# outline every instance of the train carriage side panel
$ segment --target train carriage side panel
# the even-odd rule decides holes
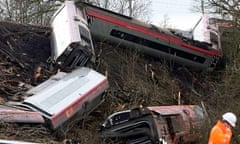
[[[141,33],[113,25],[107,23],[105,27],[100,21],[98,24],[98,20],[95,20],[94,24],[93,29],[95,29],[99,32],[94,33],[92,33],[98,37],[101,37],[105,39],[110,40],[113,42],[127,46],[131,46],[131,47],[139,49],[141,51],[142,49],[145,53],[161,58],[167,58],[167,59],[176,61],[184,65],[192,65],[196,67],[202,68],[206,68],[208,67],[208,63],[211,63],[212,57],[206,56],[207,55],[197,53],[194,51],[186,49],[183,49],[179,46],[175,44],[170,44],[165,41],[160,40],[160,39],[149,37],[148,36]]]
[[[204,50],[204,49],[189,45],[185,43],[180,39],[171,35],[162,33],[158,33],[148,28],[147,25],[142,25],[144,24],[137,25],[128,18],[121,16],[115,15],[101,9],[96,9],[95,7],[91,7],[87,6],[87,14],[89,17],[89,23],[90,29],[93,35],[104,40],[110,41],[125,46],[136,48],[148,54],[156,57],[165,58],[181,64],[199,69],[205,69],[209,68],[214,67],[219,54],[217,51]]]

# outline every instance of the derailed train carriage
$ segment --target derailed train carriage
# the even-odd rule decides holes
[[[141,108],[139,108],[117,112],[109,116],[102,125],[100,130],[102,138],[107,142],[120,142],[130,144],[180,144],[199,143],[205,135],[202,133],[205,129],[205,117],[202,108],[196,105],[174,105],[170,106],[156,106]]]
[[[153,25],[142,22],[132,18],[101,8],[91,5],[86,3],[76,2],[77,5],[86,10],[86,14],[88,17],[88,23],[91,32],[93,36],[101,40],[118,44],[128,47],[135,48],[149,55],[153,56],[157,58],[164,59],[171,61],[178,64],[200,70],[206,70],[204,69],[212,70],[215,68],[219,60],[222,56],[222,53],[218,34],[214,32],[210,32],[211,37],[211,43],[201,42],[182,36],[180,36],[173,31],[161,29]]]
[[[4,30],[0,33],[0,37],[7,41],[6,35],[14,33],[18,28],[22,28],[24,30],[16,32],[21,33],[31,32],[34,30],[40,33],[51,32],[51,37],[52,47],[50,47],[50,40],[38,34],[32,35],[24,39],[31,39],[25,43],[27,44],[37,38],[29,49],[22,47],[8,48],[6,44],[0,51],[14,60],[23,68],[27,68],[29,69],[40,63],[44,65],[44,67],[40,67],[34,74],[33,78],[38,84],[37,86],[33,87],[29,84],[22,83],[16,84],[16,88],[20,89],[24,88],[28,92],[23,92],[19,95],[20,99],[16,102],[10,102],[6,105],[0,105],[0,119],[7,122],[26,123],[44,123],[52,129],[55,130],[62,128],[75,118],[82,119],[98,107],[104,100],[103,94],[109,86],[107,77],[96,71],[86,66],[93,61],[95,55],[92,43],[91,35],[84,17],[82,11],[76,8],[73,1],[66,1],[54,15],[52,19],[51,28],[42,28],[38,26],[34,26],[11,24],[10,31],[7,30],[9,23],[2,23],[1,27]],[[37,79],[43,74],[42,69],[47,70],[51,73],[47,80],[41,82]],[[33,47],[41,40],[47,43],[38,47]],[[25,44],[23,40],[21,40],[23,46]],[[10,37],[12,42],[14,38]],[[29,68],[26,66],[32,66]],[[48,67],[48,62],[50,66]]]

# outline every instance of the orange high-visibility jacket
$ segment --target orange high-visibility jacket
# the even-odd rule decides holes
[[[223,122],[219,120],[216,124],[211,130],[209,139],[208,144],[230,144],[231,142],[232,132],[230,127],[226,127],[223,123]]]

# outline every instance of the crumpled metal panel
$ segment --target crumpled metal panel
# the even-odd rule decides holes
[[[106,141],[110,140],[111,141],[120,141],[123,143],[129,143],[133,144],[137,143],[139,144],[150,143],[154,144],[163,143],[174,144],[183,143],[197,142],[201,136],[200,131],[204,124],[205,120],[202,109],[198,106],[194,105],[178,105],[174,106],[156,106],[152,107],[140,108],[118,112],[113,114],[108,117],[102,125],[100,130],[102,138]]]
[[[103,99],[102,99],[101,95],[109,86],[107,79],[105,76],[89,68],[82,67],[75,70],[70,73],[61,73],[57,74],[41,84],[27,92],[29,94],[33,94],[32,96],[24,100],[23,104],[31,108],[32,110],[40,112],[43,116],[50,120],[52,126],[54,130],[74,115],[80,111],[86,114],[91,110],[92,110],[102,103]]]
[[[22,110],[6,106],[0,105],[0,120],[3,121],[7,122],[24,123],[43,123],[45,122],[43,117],[42,117],[41,113],[37,112]]]
[[[34,143],[21,141],[9,140],[0,139],[0,143],[3,144],[37,144],[39,143]]]

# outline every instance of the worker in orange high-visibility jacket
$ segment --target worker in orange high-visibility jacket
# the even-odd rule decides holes
[[[229,144],[231,143],[232,133],[232,128],[236,126],[237,118],[235,114],[230,112],[228,112],[222,115],[222,120],[218,120],[217,122],[211,130],[209,138],[208,144]]]

